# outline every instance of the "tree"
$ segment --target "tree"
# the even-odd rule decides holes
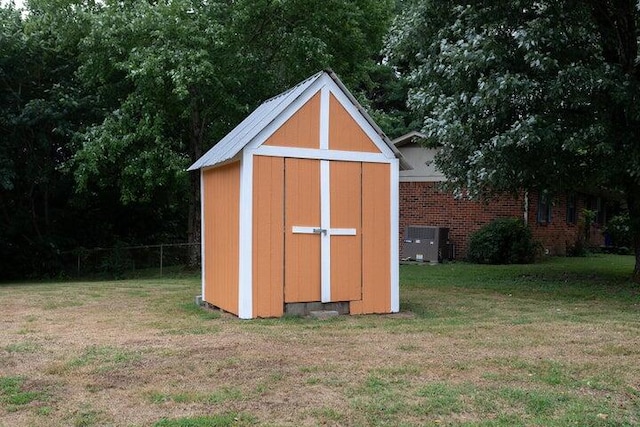
[[[323,68],[331,65],[348,79],[362,79],[362,66],[380,46],[390,15],[390,2],[333,0],[316,4],[301,0],[277,2],[265,0],[213,1],[193,0],[127,1],[112,0],[97,8],[92,17],[91,33],[82,41],[79,75],[85,93],[95,93],[98,104],[104,111],[103,118],[81,133],[82,146],[74,156],[73,167],[77,181],[82,188],[118,188],[123,203],[146,201],[159,206],[188,195],[188,241],[200,241],[199,178],[197,174],[186,175],[186,167],[229,131],[252,109],[265,99]]]
[[[146,203],[160,208],[176,204],[188,208],[188,242],[199,242],[198,176],[190,177],[184,172],[190,162],[201,155],[205,140],[211,137],[212,121],[226,112],[238,109],[229,93],[239,86],[223,73],[223,64],[227,63],[227,51],[221,42],[224,8],[218,4],[208,7],[202,2],[176,0],[159,2],[108,2],[93,14],[91,32],[83,41],[79,75],[85,91],[98,93],[97,104],[105,110],[103,119],[81,134],[82,146],[72,161],[76,178],[82,190],[94,186],[99,189],[116,188],[123,204]],[[196,249],[191,259],[196,259]]]
[[[33,2],[30,13],[25,17],[11,4],[0,8],[0,274],[9,277],[52,273],[57,263],[55,256],[73,236],[64,236],[60,212],[65,207],[72,188],[72,183],[61,168],[73,151],[71,140],[73,124],[83,117],[82,104],[74,95],[73,74],[78,65],[76,45],[86,27],[79,15],[72,14],[70,1],[61,0],[56,2]]]
[[[62,270],[63,253],[79,247],[111,246],[121,240],[133,243],[175,240],[178,230],[182,241],[186,223],[185,198],[167,203],[167,198],[121,204],[120,191],[114,186],[101,186],[94,182],[87,183],[86,191],[78,192],[69,165],[79,147],[77,136],[104,119],[105,112],[115,108],[120,92],[114,90],[102,92],[83,89],[78,78],[82,48],[90,32],[94,14],[100,7],[90,0],[29,0],[27,13],[20,13],[12,4],[0,8],[0,279],[60,275]],[[104,183],[113,176],[105,176]]]
[[[324,2],[255,0],[28,0],[23,14],[11,3],[0,8],[0,275],[18,277],[59,273],[60,253],[78,247],[110,246],[120,242],[138,244],[183,239],[186,233],[190,242],[199,242],[199,176],[186,173],[185,168],[227,133],[259,103],[321,69],[331,66],[351,86],[373,95],[380,80],[375,73],[383,37],[391,20],[392,0],[329,0]]]
[[[419,115],[409,109],[406,104],[409,87],[407,80],[397,73],[393,66],[382,63],[371,64],[368,79],[355,89],[362,94],[359,98],[361,103],[388,137],[396,138],[420,128],[421,122]]]
[[[410,1],[402,15],[397,18],[387,41],[390,62],[409,71],[411,108],[424,117],[423,130],[431,143],[441,144],[442,151],[435,161],[450,179],[448,184],[457,189],[467,188],[474,195],[485,196],[521,188],[555,191],[574,189],[600,190],[623,197],[630,213],[636,257],[634,279],[640,281],[640,67],[638,59],[638,26],[640,15],[636,2],[628,0],[545,0],[537,2],[512,1],[431,1]]]

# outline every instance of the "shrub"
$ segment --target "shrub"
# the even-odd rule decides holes
[[[630,218],[629,213],[624,213],[615,216],[609,220],[604,231],[610,235],[613,245],[617,247],[628,247],[632,246],[632,240]]]
[[[103,259],[101,263],[102,272],[105,276],[114,278],[115,279],[122,279],[125,277],[125,273],[134,269],[134,265],[133,260],[124,242],[118,241],[112,249],[108,250],[107,254]]]
[[[495,220],[474,233],[470,237],[467,255],[469,261],[477,263],[494,264],[509,264],[528,263],[532,262],[535,258],[538,246],[533,239],[530,228],[520,219],[516,218],[506,218]]]

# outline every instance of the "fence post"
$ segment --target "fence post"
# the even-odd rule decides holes
[[[161,243],[160,248],[160,276],[164,275],[163,274],[163,246]]]
[[[80,276],[81,264],[81,255],[82,254],[78,253],[77,258],[77,274],[78,278]]]

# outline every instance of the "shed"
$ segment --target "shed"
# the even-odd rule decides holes
[[[279,317],[288,312],[298,313],[311,309],[333,309],[352,314],[397,312],[399,308],[398,197],[399,169],[408,167],[402,156],[331,70],[317,73],[287,91],[264,102],[234,129],[191,166],[188,170],[200,170],[202,211],[202,299],[207,303],[243,318]]]

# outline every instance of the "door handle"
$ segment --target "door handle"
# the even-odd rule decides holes
[[[327,230],[322,228],[314,228],[313,231],[314,234],[321,234],[325,235],[327,234]]]

